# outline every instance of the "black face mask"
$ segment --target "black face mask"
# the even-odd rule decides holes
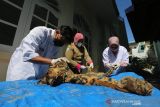
[[[118,51],[119,47],[119,45],[115,45],[115,44],[111,46],[110,47],[111,51],[116,52]]]
[[[60,40],[54,40],[54,45],[60,47],[61,47],[66,43],[64,41]]]

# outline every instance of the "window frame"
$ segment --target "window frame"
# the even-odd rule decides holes
[[[9,22],[1,20],[0,18],[0,22],[1,21],[6,24],[9,25],[16,27],[17,27],[17,29],[15,33],[15,36],[13,41],[13,45],[11,46],[3,44],[0,44],[0,51],[12,53],[16,48],[17,47],[18,47],[23,38],[29,33],[30,29],[31,21],[32,21],[32,17],[34,13],[35,6],[36,4],[42,7],[47,8],[48,12],[47,13],[47,20],[49,16],[49,10],[57,19],[60,19],[59,18],[59,12],[58,12],[44,2],[44,0],[24,0],[24,2],[23,7],[21,7],[7,0],[3,0],[6,2],[17,8],[21,9],[21,13],[19,18],[18,25],[13,24]],[[45,26],[47,26],[47,24],[49,24],[55,27],[57,27],[50,23],[47,23],[45,21]],[[59,24],[59,20],[58,20],[58,24]]]
[[[56,16],[59,20],[59,13],[47,4],[42,0],[34,0],[33,2],[32,0],[31,11],[30,10],[31,14],[29,14],[28,19],[28,21],[26,25],[25,31],[23,35],[27,35],[29,33],[30,29],[31,22],[32,20],[32,16],[35,16],[40,19],[40,20],[45,22],[45,26],[47,26],[47,24],[49,24],[55,27],[56,27],[58,26],[54,26],[53,24],[46,22],[49,20],[46,20],[46,21],[38,16],[36,15],[34,15],[34,10],[36,5],[38,5],[44,8],[47,8],[49,11],[47,13],[47,17],[46,18],[48,19],[50,10],[53,15],[54,12],[55,18]]]
[[[0,44],[0,51],[6,51],[9,52],[14,50],[12,49],[14,46],[15,38],[17,34],[17,31],[19,23],[18,21],[18,25],[12,23],[4,20],[0,19],[1,24],[2,23],[16,28],[15,36],[13,41],[13,45],[12,46],[3,44]],[[3,2],[5,2],[14,7],[20,10],[21,12],[19,19],[20,20],[23,8],[23,7],[21,7],[7,0],[3,0]],[[25,0],[24,0],[24,2],[25,4]],[[24,6],[24,4],[22,5]]]

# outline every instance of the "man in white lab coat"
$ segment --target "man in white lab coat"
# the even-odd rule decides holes
[[[119,42],[119,38],[115,36],[113,36],[109,38],[108,41],[109,47],[106,48],[103,52],[103,63],[106,70],[107,71],[111,71],[112,69],[113,73],[112,71],[110,76],[116,75],[117,74],[123,71],[124,71],[125,67],[127,67],[127,66],[129,63],[129,55],[126,48],[122,46],[120,46]]]
[[[62,26],[57,29],[53,29],[42,26],[38,26],[40,27],[36,27],[30,31],[28,35],[22,40],[19,46],[20,47],[17,47],[12,56],[8,67],[6,81],[20,80],[39,79],[43,77],[47,71],[49,66],[50,65],[55,63],[59,60],[67,60],[64,58],[57,58],[58,51],[58,47],[60,47],[64,45],[65,43],[70,42],[70,41],[73,37],[73,33],[72,29],[68,26]]]

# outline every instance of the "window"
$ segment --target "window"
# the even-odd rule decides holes
[[[141,45],[141,50],[143,50],[144,52],[145,46],[143,45]]]
[[[37,26],[46,26],[50,28],[57,28],[58,24],[58,17],[57,19],[58,14],[55,10],[48,5],[47,6],[46,0],[45,1],[41,0],[0,0],[0,41],[0,50],[3,50],[12,52],[14,48],[18,46],[21,41],[26,35],[29,31],[31,29]]]
[[[138,53],[143,53],[145,49],[145,43],[142,42],[142,44],[141,42],[138,48]]]
[[[33,16],[32,19],[31,25],[31,29],[32,29],[37,26],[45,26],[45,22]]]
[[[53,29],[57,27],[58,25],[58,19],[52,12],[45,8],[36,4],[35,6],[34,13],[32,17],[32,19],[30,29],[32,29],[37,26],[46,26],[50,28],[54,28]]]
[[[0,14],[0,19],[11,23],[14,24],[16,24],[17,26],[18,23],[21,11],[22,10],[18,10],[20,9],[14,7],[14,6],[11,5],[6,2],[2,1],[0,1],[0,6],[1,4],[0,9],[1,16]]]
[[[58,5],[59,7],[59,2],[58,4],[57,0],[46,0],[46,3],[55,10],[58,11],[60,11]]]
[[[14,42],[15,35],[17,28],[18,24],[22,9],[24,2],[24,0],[0,0],[0,15],[1,13],[0,18],[0,44],[1,44],[12,46],[13,44],[13,40]]]
[[[0,22],[0,36],[1,34],[0,39],[0,43],[3,44],[8,45],[12,45],[13,43],[14,38],[16,30],[16,27],[13,27],[11,26]]]
[[[24,1],[25,0],[7,0],[5,1],[9,1],[15,4],[20,7],[23,7]]]
[[[58,26],[58,20],[50,11],[49,14],[48,23],[52,24],[53,25]]]
[[[34,14],[39,17],[45,20],[46,20],[47,14],[47,12],[48,10],[44,8],[39,6],[40,5],[35,5],[35,7]]]
[[[51,25],[52,24],[47,24],[48,29],[49,28],[56,29],[56,27]]]

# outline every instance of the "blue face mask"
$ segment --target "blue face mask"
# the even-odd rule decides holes
[[[78,47],[82,47],[83,43],[82,42],[78,42],[77,45]]]

